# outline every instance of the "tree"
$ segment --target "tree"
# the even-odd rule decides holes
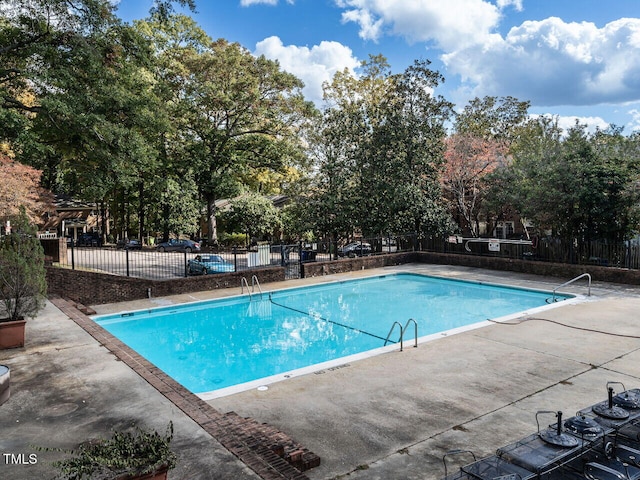
[[[25,209],[25,213],[31,222],[37,222],[41,220],[43,214],[53,211],[53,197],[51,193],[40,186],[40,171],[15,161],[4,154],[0,154],[0,177],[2,181],[0,185],[0,219],[5,219],[19,214],[21,206]]]
[[[231,201],[230,210],[224,214],[224,222],[229,232],[246,233],[249,239],[255,238],[261,236],[271,234],[282,226],[278,210],[269,199],[261,195],[253,193],[246,193]]]
[[[0,295],[4,304],[4,313],[8,316],[8,320],[17,320],[23,317],[35,317],[43,306],[46,292],[46,275],[44,265],[44,253],[43,248],[37,236],[36,228],[30,221],[23,207],[18,215],[10,218],[11,230],[0,239]]]
[[[209,240],[216,240],[215,200],[236,195],[240,189],[240,177],[250,170],[263,169],[280,170],[297,162],[303,154],[299,133],[305,122],[313,113],[314,107],[304,100],[301,91],[303,84],[292,75],[281,70],[278,63],[261,56],[255,57],[240,45],[220,39],[213,43],[205,52],[191,51],[191,58],[185,58],[184,64],[187,68],[181,81],[185,87],[182,105],[184,123],[180,126],[187,140],[187,150],[193,162],[198,188],[207,208]]]
[[[75,3],[64,0],[9,0],[2,10],[0,21],[0,108],[0,119],[5,127],[0,133],[0,141],[6,142],[22,162],[42,169],[45,187],[104,205],[108,204],[110,197],[119,195],[126,199],[123,204],[136,200],[140,236],[144,230],[147,192],[154,189],[145,182],[157,178],[157,142],[149,141],[168,121],[159,106],[164,104],[153,94],[153,79],[148,73],[151,58],[149,44],[130,27],[124,24],[113,14],[114,4],[106,0],[79,0]],[[155,3],[154,11],[160,20],[166,21],[175,4],[195,8],[192,0],[160,0]]]
[[[471,236],[476,237],[480,236],[480,217],[487,188],[486,183],[486,176],[493,172],[496,168],[505,165],[505,159],[504,150],[496,140],[486,139],[468,134],[454,134],[446,139],[447,149],[445,155],[446,163],[445,170],[442,177],[443,187],[449,198],[452,212],[458,220],[460,227],[468,231]]]
[[[633,148],[634,137],[624,139],[616,129],[606,132],[600,131],[593,135],[587,134],[586,126],[576,123],[564,136],[555,119],[545,117],[530,120],[513,147],[513,161],[507,168],[496,171],[495,178],[502,188],[502,195],[508,197],[515,208],[541,231],[551,230],[554,235],[568,242],[587,242],[595,239],[616,242],[626,239],[637,224],[634,220],[634,207],[638,202],[638,160]]]
[[[429,69],[429,62],[417,62],[400,74],[392,74],[384,56],[374,56],[362,64],[362,74],[357,78],[348,72],[340,72],[324,90],[328,106],[324,113],[322,132],[316,138],[325,144],[318,150],[318,177],[316,182],[315,203],[331,216],[321,215],[318,220],[334,232],[344,229],[361,230],[364,235],[387,233],[419,232],[442,233],[449,229],[449,216],[443,204],[438,178],[443,163],[445,123],[450,114],[451,105],[443,99],[430,93],[442,80],[441,75]]]
[[[462,111],[457,114],[454,125],[456,133],[486,139],[492,139],[508,149],[518,137],[519,129],[528,121],[528,109],[531,103],[527,101],[521,101],[513,97],[498,97],[488,96],[481,99],[476,97],[467,104]]]
[[[443,177],[443,184],[451,203],[451,209],[458,219],[459,226],[473,236],[479,236],[481,220],[487,222],[489,232],[499,221],[512,218],[515,212],[508,196],[501,191],[502,185],[498,180],[500,176],[491,174],[505,167],[511,162],[511,149],[513,144],[519,137],[528,117],[529,102],[519,100],[513,97],[488,97],[472,99],[455,117],[454,132],[448,140],[447,155],[447,168]]]

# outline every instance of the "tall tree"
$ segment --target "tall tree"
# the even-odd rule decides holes
[[[145,209],[142,200],[147,190],[143,178],[153,178],[151,170],[156,153],[145,137],[146,133],[157,129],[162,117],[153,113],[158,103],[151,94],[149,77],[145,72],[150,57],[148,45],[128,26],[123,24],[113,13],[114,4],[107,0],[9,0],[0,12],[0,66],[0,118],[5,127],[0,133],[0,140],[5,141],[21,160],[42,169],[46,187],[104,204],[113,191],[136,192],[140,230],[143,231]],[[165,19],[175,3],[194,8],[193,0],[156,1],[154,9]]]
[[[486,139],[468,134],[454,134],[446,139],[447,150],[445,154],[446,164],[442,179],[443,187],[450,201],[450,208],[458,223],[464,232],[476,238],[480,235],[480,224],[483,211],[485,195],[487,191],[486,177],[496,169],[505,165],[504,148],[496,141],[492,139]]]
[[[299,160],[303,153],[299,133],[305,122],[313,113],[314,108],[301,94],[302,82],[292,75],[281,70],[279,64],[262,56],[256,57],[239,45],[221,39],[214,42],[205,52],[194,52],[184,63],[188,69],[183,80],[185,87],[185,95],[182,103],[184,124],[180,126],[188,136],[188,150],[195,169],[197,184],[207,209],[209,240],[216,240],[215,201],[236,194],[240,189],[239,177],[248,170],[265,168],[279,170]]]
[[[624,240],[637,225],[634,208],[640,198],[637,191],[638,173],[638,159],[633,153],[634,137],[623,138],[618,130],[600,131],[593,135],[588,133],[585,126],[577,123],[564,134],[554,119],[542,117],[530,121],[513,150],[513,162],[505,171],[496,172],[503,190],[520,213],[533,222],[540,231],[551,230],[554,235],[568,242],[578,241],[583,242],[596,239],[616,242]]]
[[[438,178],[443,163],[445,123],[450,114],[451,104],[431,93],[442,80],[442,76],[428,68],[428,62],[417,62],[400,74],[392,74],[385,58],[381,56],[371,56],[368,62],[363,62],[360,76],[356,77],[348,72],[340,72],[325,89],[325,98],[328,105],[324,115],[322,140],[325,155],[318,157],[319,163],[316,202],[333,215],[334,229],[345,228],[359,229],[366,235],[415,231],[442,232],[447,229],[449,216],[443,206]],[[345,216],[333,212],[346,212],[351,224],[347,222]]]
[[[453,137],[448,141],[447,168],[443,181],[449,197],[453,211],[459,220],[459,226],[473,236],[480,235],[480,221],[486,222],[488,231],[492,231],[499,221],[513,218],[514,214],[513,206],[508,197],[504,196],[500,190],[499,176],[491,175],[494,170],[500,170],[511,163],[511,146],[518,140],[528,119],[529,102],[519,100],[513,97],[498,97],[489,96],[482,98],[473,98],[455,117]]]

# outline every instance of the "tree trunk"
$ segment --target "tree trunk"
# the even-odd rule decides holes
[[[145,202],[144,195],[144,181],[141,180],[139,183],[139,200],[138,217],[139,221],[138,230],[138,237],[142,245],[143,243],[144,236],[145,230],[145,207],[144,200]]]
[[[100,227],[103,243],[105,243],[110,233],[110,225],[108,219],[108,213],[106,203],[104,197],[100,202],[100,207],[101,229]]]
[[[210,243],[216,244],[218,240],[217,229],[216,215],[215,198],[212,196],[206,196],[207,210],[207,222],[208,228],[207,237]]]

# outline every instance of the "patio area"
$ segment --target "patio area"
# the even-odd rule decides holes
[[[119,358],[128,353],[79,325],[92,320],[75,310],[48,301],[44,312],[27,324],[27,346],[22,349],[0,351],[0,363],[11,366],[11,399],[0,407],[0,451],[5,454],[0,461],[2,478],[25,479],[54,476],[49,462],[61,455],[34,451],[33,446],[71,448],[82,442],[134,424],[164,430],[170,419],[174,424],[178,467],[169,473],[169,479],[287,478],[334,479],[440,479],[445,475],[441,455],[455,448],[470,449],[479,457],[494,453],[495,449],[536,431],[535,413],[539,410],[562,410],[569,416],[581,408],[606,399],[606,381],[619,381],[629,388],[640,387],[639,287],[593,282],[591,296],[579,304],[562,306],[504,324],[497,324],[396,351],[324,371],[319,371],[269,385],[267,390],[252,390],[206,402],[150,376],[131,367],[138,359]],[[225,430],[224,415],[231,411],[275,428],[321,458],[321,465],[296,476],[295,471],[271,469],[260,456],[249,457],[242,448],[234,449],[233,428]],[[461,267],[422,265],[400,266],[263,286],[264,291],[294,285],[401,271],[550,290],[566,280]],[[100,314],[237,294],[240,289],[230,289],[115,304],[90,306]],[[580,281],[562,291],[586,295],[586,284]],[[32,453],[37,453],[37,462],[28,462]]]

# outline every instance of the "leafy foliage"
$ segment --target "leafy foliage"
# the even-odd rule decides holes
[[[8,316],[8,320],[17,320],[23,317],[35,317],[44,305],[44,300],[46,292],[46,275],[44,265],[44,253],[43,248],[37,236],[36,228],[30,221],[23,206],[18,215],[10,218],[11,226],[11,232],[0,238],[0,296],[4,304],[4,313]]]
[[[468,232],[471,236],[476,237],[480,236],[480,228],[481,214],[485,212],[483,203],[487,192],[486,177],[497,168],[506,164],[505,150],[497,141],[467,134],[453,134],[446,139],[447,150],[445,154],[446,164],[442,179],[444,189],[450,201],[450,208],[458,222],[460,228]]]
[[[40,176],[41,172],[33,168],[10,159],[7,155],[0,154],[0,177],[2,181],[0,185],[0,219],[5,219],[19,214],[21,206],[25,208],[25,212],[30,221],[37,222],[44,213],[53,211],[53,194],[40,186]]]
[[[638,226],[637,219],[634,215],[634,207],[640,199],[640,192],[637,187],[639,175],[637,151],[638,145],[637,135],[624,138],[618,130],[600,131],[593,135],[587,134],[585,126],[577,124],[563,136],[555,120],[542,117],[529,122],[513,148],[513,161],[507,168],[496,170],[492,180],[500,187],[502,196],[497,198],[498,203],[509,201],[524,216],[534,223],[541,232],[549,230],[555,235],[568,241],[606,240],[615,242],[625,240]]]
[[[435,97],[430,93],[442,80],[441,76],[428,68],[428,62],[417,62],[400,74],[392,75],[385,58],[378,55],[362,65],[363,74],[357,78],[346,72],[338,73],[331,84],[325,87],[325,99],[329,102],[313,148],[318,165],[309,206],[316,220],[315,227],[317,231],[349,236],[357,229],[366,235],[409,231],[424,232],[443,232],[449,229],[449,216],[443,206],[438,178],[443,162],[445,128],[444,124],[450,113],[451,105],[440,97]]]
[[[281,227],[281,222],[278,211],[270,200],[260,195],[253,193],[247,193],[231,201],[230,210],[224,213],[224,222],[230,232],[246,233],[249,239],[270,233]]]
[[[121,475],[142,475],[154,472],[164,468],[172,469],[176,466],[177,458],[170,448],[170,443],[173,437],[173,425],[170,421],[164,436],[157,432],[144,430],[137,427],[134,432],[113,432],[111,439],[101,439],[81,444],[77,450],[68,452],[74,456],[67,459],[58,461],[54,463],[59,472],[58,478],[62,478],[80,480],[85,478],[94,480],[103,479],[112,479]],[[49,451],[55,449],[41,448],[41,450]]]
[[[0,152],[36,170],[0,158],[0,174],[9,180],[0,187],[0,203],[10,215],[21,202],[32,219],[46,206],[33,196],[38,174],[42,187],[100,205],[102,212],[109,211],[113,234],[143,238],[149,233],[198,233],[198,217],[206,210],[209,239],[216,239],[216,200],[234,197],[247,190],[265,193],[285,191],[295,198],[283,216],[285,227],[292,236],[309,232],[339,236],[387,234],[411,231],[434,234],[452,231],[451,212],[462,228],[477,236],[482,219],[489,225],[519,213],[539,228],[567,238],[620,240],[638,231],[638,134],[623,137],[620,128],[589,135],[579,124],[564,135],[551,119],[529,119],[529,102],[510,97],[476,98],[454,115],[451,103],[433,93],[445,79],[422,60],[395,75],[383,56],[371,56],[356,73],[341,71],[325,87],[325,108],[321,114],[302,96],[302,83],[272,60],[255,56],[241,45],[221,39],[213,41],[189,16],[175,14],[174,5],[194,9],[194,0],[157,0],[148,19],[127,25],[114,16],[114,2],[107,0],[6,0],[0,12]],[[445,145],[446,128],[451,122],[454,130]]]
[[[280,171],[295,163],[302,155],[299,133],[306,119],[313,114],[313,106],[304,100],[301,93],[302,83],[292,75],[281,70],[278,63],[262,57],[255,57],[238,44],[220,40],[215,41],[205,52],[193,52],[184,60],[188,77],[181,79],[184,86],[183,113],[183,131],[188,144],[187,149],[195,167],[197,185],[207,205],[209,219],[215,214],[215,200],[233,196],[239,188],[240,178],[248,172],[266,169]],[[210,222],[209,234],[212,238],[215,226]]]

